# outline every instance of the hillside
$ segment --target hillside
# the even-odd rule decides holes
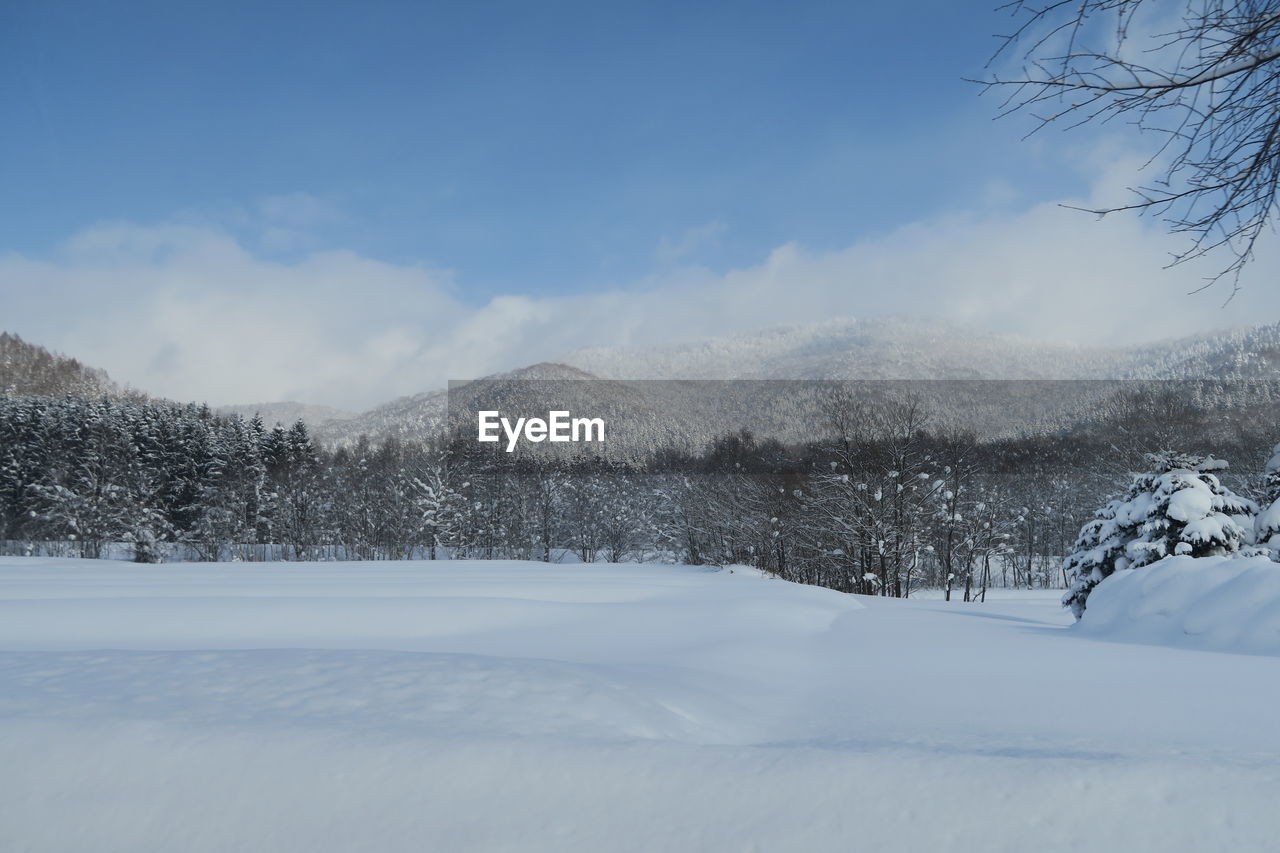
[[[308,425],[318,426],[333,422],[345,421],[358,417],[357,413],[331,407],[290,401],[269,402],[216,407],[214,411],[222,415],[238,415],[248,420],[259,415],[268,427],[278,424],[288,426],[299,420],[305,421]]]
[[[434,436],[444,424],[448,411],[450,389],[436,389],[396,399],[349,419],[332,420],[316,425],[312,432],[320,442],[332,445],[350,444],[363,435],[374,437],[395,437],[407,439],[423,439]],[[562,364],[541,363],[477,380],[474,384],[483,386],[486,394],[500,396],[504,388],[520,382],[549,382],[570,383],[598,378],[582,370]],[[472,388],[471,392],[460,392],[469,383],[457,383],[452,391],[463,394],[463,399],[471,399],[477,388]]]
[[[1085,347],[982,333],[927,321],[893,318],[871,321],[844,319],[815,324],[782,327],[676,346],[648,348],[597,348],[568,353],[560,364],[541,364],[479,380],[492,393],[493,383],[526,380],[683,380],[700,379],[819,380],[828,379],[921,381],[914,390],[928,402],[960,409],[955,426],[985,430],[1008,425],[1008,405],[989,397],[975,385],[953,384],[958,380],[1243,380],[1280,378],[1280,324],[1130,347]],[[648,421],[651,411],[676,422],[675,433],[694,431],[702,440],[707,432],[696,424],[723,421],[786,439],[805,434],[800,418],[813,416],[813,400],[809,389],[759,387],[734,390],[703,385],[701,393],[640,382],[634,389],[649,400],[630,411]],[[398,399],[354,418],[320,424],[315,434],[327,444],[349,444],[360,435],[423,438],[434,432],[444,417],[449,395],[442,388]],[[1027,385],[1013,393],[1021,420],[1038,429],[1067,425],[1114,391],[1075,388],[1064,396],[1061,387]],[[601,386],[579,393],[579,399],[612,411],[616,391]]]
[[[562,361],[602,377],[644,379],[710,378],[736,379],[1154,379],[1275,377],[1280,361],[1280,323],[1137,346],[1087,347],[977,332],[945,324],[905,318],[873,320],[839,319],[821,323],[787,326],[673,346],[646,348],[590,348],[565,355]]]
[[[125,392],[102,370],[87,366],[77,360],[51,352],[45,348],[25,341],[16,335],[0,331],[0,393],[19,395],[60,396],[68,395],[82,397],[119,396]]]
[[[983,333],[931,321],[891,318],[875,320],[838,319],[822,323],[782,327],[672,346],[645,348],[594,348],[569,353],[559,362],[540,363],[478,380],[462,404],[480,393],[510,403],[515,385],[524,382],[556,383],[573,400],[645,420],[646,444],[658,436],[658,422],[674,421],[669,434],[705,433],[697,424],[719,419],[780,436],[803,428],[795,419],[811,413],[812,405],[793,402],[797,391],[736,393],[713,401],[689,389],[608,386],[572,391],[579,380],[798,379],[933,380],[916,387],[928,401],[947,401],[959,393],[972,399],[974,386],[946,385],[945,381],[1005,379],[1013,380],[1108,379],[1174,380],[1202,379],[1247,380],[1280,378],[1280,323],[1140,346],[1084,347]],[[220,407],[219,413],[262,416],[269,424],[305,420],[318,440],[330,446],[350,445],[360,436],[420,439],[434,435],[444,421],[450,393],[441,387],[402,397],[359,414],[300,402],[268,402]],[[7,334],[0,334],[0,386],[6,393],[91,396],[124,394],[106,373]],[[1022,409],[1042,408],[1036,428],[1069,422],[1078,393],[1062,400],[1056,392],[1022,394]],[[987,405],[988,413],[966,414],[960,426],[986,428],[998,410]]]

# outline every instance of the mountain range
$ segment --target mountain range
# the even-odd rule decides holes
[[[509,379],[600,379],[808,379],[989,380],[1131,379],[1152,380],[1218,379],[1230,380],[1280,378],[1280,323],[1136,346],[1088,347],[978,332],[940,323],[902,318],[845,320],[782,327],[664,347],[594,348],[567,353],[555,362],[539,364],[502,374]],[[352,418],[316,422],[315,433],[328,444],[348,444],[360,435],[416,437],[434,430],[443,419],[449,395],[445,389],[435,389],[391,401]]]
[[[598,347],[567,353],[554,362],[535,364],[485,379],[493,393],[493,383],[534,380],[565,382],[592,379],[902,379],[906,380],[1207,379],[1243,380],[1280,378],[1280,323],[1138,345],[1080,346],[981,332],[907,317],[870,320],[843,319],[777,328],[662,347]],[[318,440],[329,445],[349,445],[360,436],[416,438],[434,432],[444,420],[449,390],[438,388],[399,398],[361,413],[295,402],[275,402],[221,407],[218,411],[249,416],[259,412],[269,423],[306,420]],[[114,395],[125,393],[104,372],[52,354],[10,335],[0,336],[0,387],[11,393]],[[619,401],[634,398],[617,391]]]
[[[632,379],[1106,379],[1241,378],[1271,375],[1280,363],[1280,323],[1143,345],[1083,346],[980,332],[906,317],[873,320],[840,319],[819,323],[789,326],[671,346],[647,348],[590,348],[571,353],[558,360],[603,378]]]

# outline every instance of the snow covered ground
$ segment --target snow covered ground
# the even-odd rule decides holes
[[[1054,592],[999,595],[983,605],[860,598],[735,572],[664,566],[553,565],[507,562],[183,565],[143,566],[78,560],[4,558],[0,574],[0,848],[15,851],[556,851],[1095,850],[1140,851],[1273,850],[1280,833],[1280,658],[1102,641],[1073,628]]]
[[[1137,569],[1116,572],[1092,590],[1080,629],[1083,633],[1108,639],[1244,653],[1280,655],[1280,567],[1268,557],[1192,557],[1174,556]]]

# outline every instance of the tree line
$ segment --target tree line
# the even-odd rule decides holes
[[[791,580],[852,592],[901,596],[925,586],[967,598],[983,595],[987,586],[1062,586],[1062,562],[1083,522],[1117,487],[1152,442],[1174,439],[1181,422],[1188,441],[1204,434],[1204,411],[1173,411],[1165,399],[1133,399],[1123,409],[1123,424],[993,441],[931,428],[928,407],[909,398],[873,404],[834,391],[822,408],[809,443],[787,446],[741,431],[715,436],[700,453],[664,451],[640,461],[621,462],[596,456],[553,458],[503,451],[454,435],[419,443],[390,439],[331,450],[316,446],[303,422],[268,428],[261,419],[214,415],[207,407],[135,400],[0,396],[0,539],[22,542],[68,541],[82,557],[100,557],[108,543],[128,543],[135,561],[160,561],[179,548],[201,560],[254,559],[269,544],[281,559],[521,558],[538,560],[665,561],[705,565],[749,564]],[[1238,428],[1220,455],[1248,459],[1270,440]]]

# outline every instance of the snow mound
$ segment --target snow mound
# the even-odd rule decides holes
[[[1105,639],[1251,654],[1280,655],[1280,565],[1264,557],[1193,557],[1175,556],[1138,569],[1117,572],[1095,587],[1078,630]]]

